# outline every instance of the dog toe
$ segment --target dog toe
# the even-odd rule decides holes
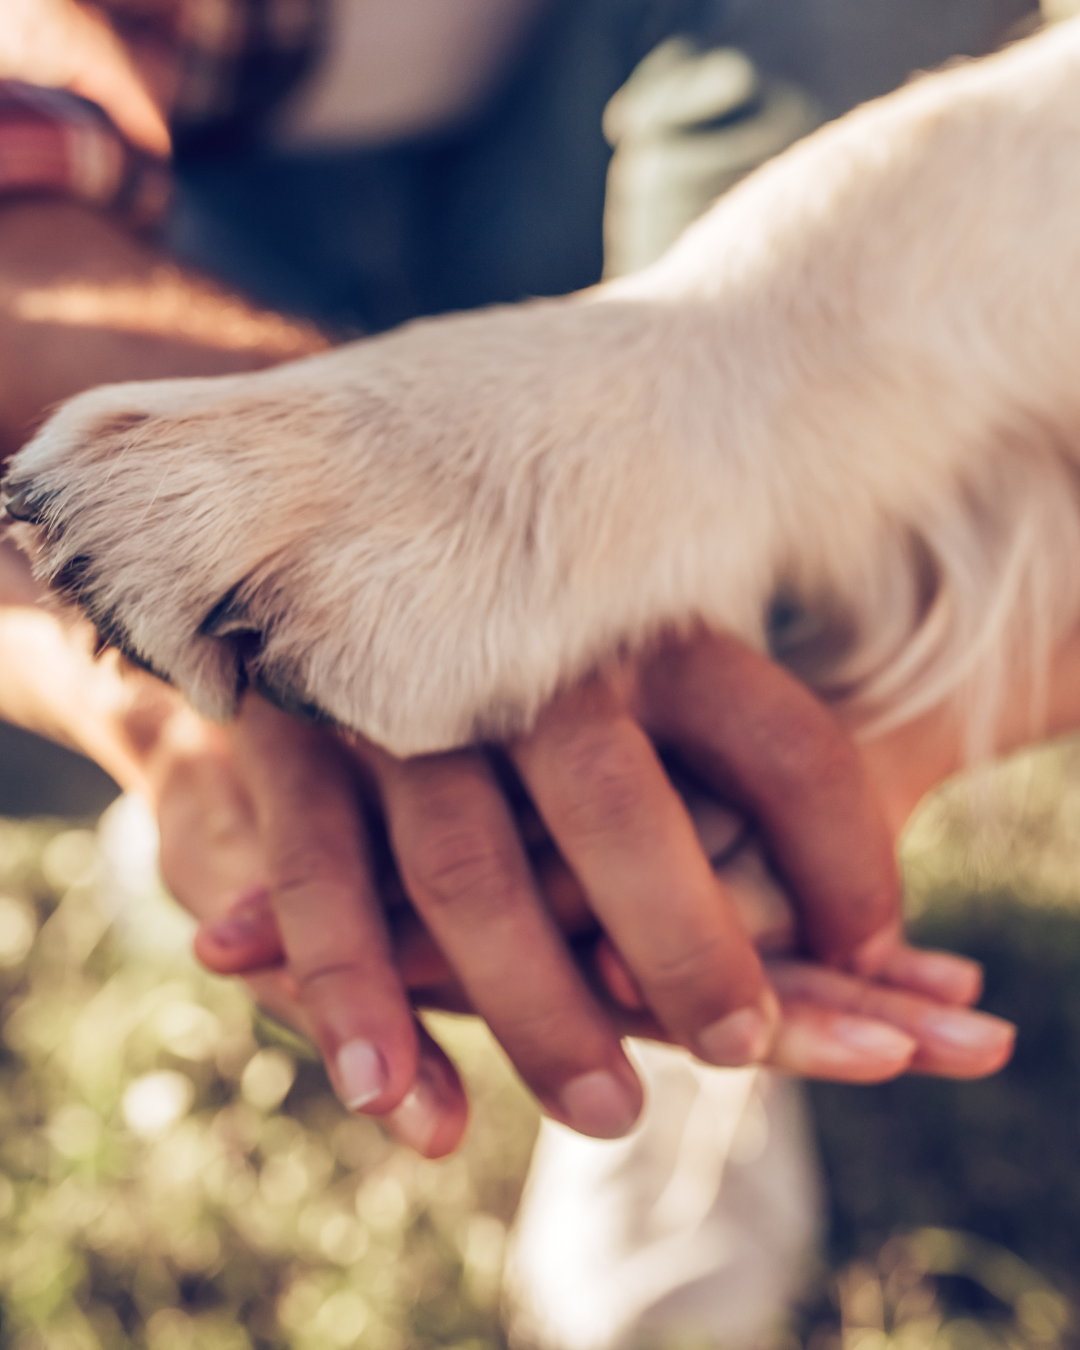
[[[0,488],[3,492],[3,497],[0,503],[10,518],[21,523],[41,524],[45,518],[54,494],[36,491],[32,482],[5,482]]]

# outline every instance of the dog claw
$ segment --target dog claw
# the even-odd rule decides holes
[[[199,627],[199,635],[211,637],[222,637],[230,635],[244,635],[256,633],[238,595],[242,583],[238,583],[227,592],[209,612],[205,617]]]
[[[14,491],[14,495],[5,495],[3,506],[9,516],[17,521],[36,524],[42,520],[49,500],[44,497],[35,497],[32,487],[27,486]]]

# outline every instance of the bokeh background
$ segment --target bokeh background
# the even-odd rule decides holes
[[[462,1152],[441,1163],[422,1162],[340,1107],[307,1049],[261,1019],[238,986],[203,975],[189,956],[190,927],[159,888],[151,822],[87,764],[0,724],[0,1350],[432,1350],[495,1350],[503,1345],[498,1306],[502,1254],[537,1124],[531,1105],[481,1027],[441,1017],[434,1030],[466,1070],[475,1107]],[[988,971],[984,1006],[1020,1024],[1017,1055],[1003,1074],[963,1085],[915,1078],[872,1089],[815,1085],[810,1091],[830,1195],[830,1230],[814,1293],[774,1350],[1071,1350],[1080,1340],[1080,746],[1067,743],[955,785],[931,800],[913,823],[904,846],[910,912],[917,937],[979,957]],[[826,117],[953,53],[984,51],[1032,14],[1035,0],[766,0],[747,6],[730,39],[768,70],[803,87]]]
[[[121,798],[98,821],[37,816],[0,820],[0,1346],[29,1350],[245,1350],[249,1347],[494,1350],[503,1345],[497,1305],[502,1254],[537,1122],[533,1108],[483,1031],[468,1021],[440,1017],[436,1031],[467,1070],[476,1107],[465,1149],[446,1162],[425,1162],[395,1147],[373,1122],[349,1116],[304,1048],[261,1019],[238,985],[205,976],[188,956],[189,928],[155,878],[153,827],[138,802]],[[988,969],[985,1006],[1021,1024],[1016,1060],[989,1081],[959,1084],[914,1078],[870,1090],[816,1085],[811,1096],[831,1194],[831,1230],[815,1294],[777,1350],[963,1350],[1070,1347],[1080,1341],[1080,909],[1076,859],[1080,830],[1080,745],[1064,744],[962,782],[933,798],[914,822],[904,847],[910,909],[920,937],[979,956]]]

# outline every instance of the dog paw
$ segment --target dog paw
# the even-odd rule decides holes
[[[570,305],[563,301],[435,321],[276,370],[220,379],[120,385],[91,391],[66,404],[14,461],[6,485],[8,512],[41,577],[93,620],[105,640],[177,685],[202,712],[225,719],[249,684],[284,706],[321,714],[404,755],[522,731],[557,688],[667,625],[693,621],[709,578],[727,577],[726,594],[740,594],[737,549],[718,549],[714,510],[693,463],[702,448],[671,433],[656,412],[664,394],[657,364],[664,337],[636,305]]]
[[[230,714],[244,678],[237,644],[216,643],[198,633],[206,594],[221,583],[216,579],[238,534],[199,516],[206,505],[194,486],[183,462],[185,447],[177,444],[177,423],[197,415],[207,396],[220,397],[229,381],[199,381],[123,385],[94,391],[69,402],[13,461],[3,485],[11,535],[31,554],[36,574],[64,601],[81,609],[93,622],[104,642],[121,650],[133,662],[180,685],[205,712],[221,718]],[[204,527],[220,533],[208,551]],[[209,464],[210,473],[209,494],[221,490]],[[185,505],[194,508],[194,518],[185,515]]]

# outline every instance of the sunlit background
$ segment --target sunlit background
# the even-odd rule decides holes
[[[137,802],[120,801],[96,831],[53,821],[0,823],[0,990],[3,1030],[0,1070],[0,1338],[4,1345],[68,1350],[145,1345],[157,1348],[277,1346],[324,1347],[486,1346],[498,1343],[496,1307],[503,1241],[536,1124],[522,1092],[473,1027],[448,1027],[447,1040],[475,1068],[475,1123],[460,1157],[429,1163],[393,1147],[375,1124],[344,1112],[314,1061],[261,1024],[240,986],[202,976],[187,953],[189,926],[157,887],[152,868],[152,836]]]
[[[202,975],[188,953],[190,928],[155,879],[153,828],[135,802],[119,801],[97,819],[0,817],[0,1350],[428,1350],[500,1348],[499,1291],[503,1252],[536,1128],[536,1113],[481,1027],[443,1018],[434,1029],[466,1071],[475,1110],[466,1146],[454,1159],[427,1163],[393,1146],[374,1123],[345,1113],[309,1052],[258,1016],[239,985]],[[830,1232],[814,1294],[773,1350],[1065,1350],[1080,1349],[1080,746],[1066,746],[1025,758],[936,797],[915,821],[905,848],[910,911],[919,937],[975,955],[987,965],[986,1007],[1020,1024],[1015,1061],[992,1081],[964,1084],[912,1079],[870,1090],[817,1085],[811,1093],[830,1194]],[[814,116],[834,114],[956,51],[983,50],[1034,7],[1030,0],[871,0],[811,7],[778,0],[749,7],[734,38],[769,70],[812,89]],[[29,755],[13,729],[0,726],[0,814],[47,798],[53,811],[85,812],[101,786],[90,767],[41,744]],[[147,330],[181,324],[202,341],[206,326],[198,312],[178,317],[167,275],[150,310],[139,294],[68,289],[26,293],[23,319]],[[1043,0],[1050,18],[1075,10],[1077,0]],[[654,1350],[699,1350],[685,1341]]]
[[[498,1292],[503,1248],[536,1126],[534,1110],[479,1027],[442,1018],[436,1031],[467,1069],[476,1108],[463,1153],[442,1163],[424,1162],[393,1146],[374,1123],[347,1115],[308,1054],[259,1018],[239,986],[202,975],[187,953],[188,923],[161,892],[153,869],[153,830],[137,804],[121,799],[96,825],[51,819],[0,821],[0,1344],[26,1350],[357,1348],[500,1347]],[[976,954],[988,964],[987,1006],[1021,1023],[1015,1064],[987,1083],[954,1084],[915,1079],[873,1090],[815,1087],[814,1104],[832,1197],[831,1239],[817,1294],[780,1350],[857,1350],[1071,1346],[1080,1332],[1080,965],[1080,749],[1068,747],[1027,758],[935,800],[916,822],[906,848],[911,909],[923,937]]]

